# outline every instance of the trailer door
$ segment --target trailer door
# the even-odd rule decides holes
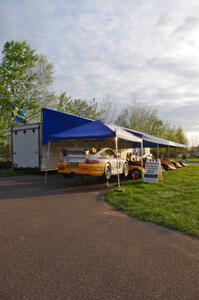
[[[39,151],[39,127],[37,126],[33,126],[29,128],[27,127],[29,126],[24,126],[23,129],[13,130],[13,166],[15,169],[20,168],[39,168],[40,166]]]

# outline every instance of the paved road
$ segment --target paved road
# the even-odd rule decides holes
[[[39,176],[30,176],[26,177],[18,177],[0,180],[0,300],[44,300],[70,300],[84,300],[141,299],[162,299],[160,300],[179,299],[199,300],[199,241],[188,236],[128,217],[112,208],[103,201],[104,184],[96,182],[92,185],[88,182],[78,188],[68,186],[66,182],[55,176],[51,176],[47,187],[43,185],[43,178]]]

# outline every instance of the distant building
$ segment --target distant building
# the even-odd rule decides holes
[[[193,150],[193,156],[198,157],[199,157],[199,145],[197,148],[196,146]]]

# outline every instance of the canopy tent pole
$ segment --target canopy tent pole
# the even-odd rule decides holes
[[[142,176],[142,180],[143,178],[143,138],[141,141],[141,164]]]
[[[50,148],[51,144],[49,139],[47,152],[46,161],[46,167],[45,180],[45,184],[47,184],[47,179],[48,171],[48,167],[50,152]]]
[[[120,183],[119,167],[119,162],[118,155],[119,157],[118,148],[118,138],[116,135],[115,140],[115,146],[116,150],[117,162],[117,169],[118,183],[118,189],[120,189],[121,188]]]
[[[185,160],[187,160],[188,156],[188,147],[186,147],[185,156]]]
[[[157,156],[156,156],[158,160],[159,158],[159,144],[157,144]]]

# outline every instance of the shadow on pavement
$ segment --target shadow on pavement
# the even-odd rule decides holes
[[[14,177],[4,178],[0,178],[0,201],[8,199],[12,199],[34,197],[38,197],[52,195],[56,195],[76,193],[86,193],[96,191],[103,191],[107,190],[107,185],[105,181],[101,178],[89,177],[85,177],[83,181],[81,177],[75,177],[71,179],[66,179],[59,175],[55,174],[49,174],[47,185],[45,185],[44,180],[44,176],[40,175],[31,175]],[[114,187],[117,183],[117,179],[113,178],[109,184],[109,188]]]

